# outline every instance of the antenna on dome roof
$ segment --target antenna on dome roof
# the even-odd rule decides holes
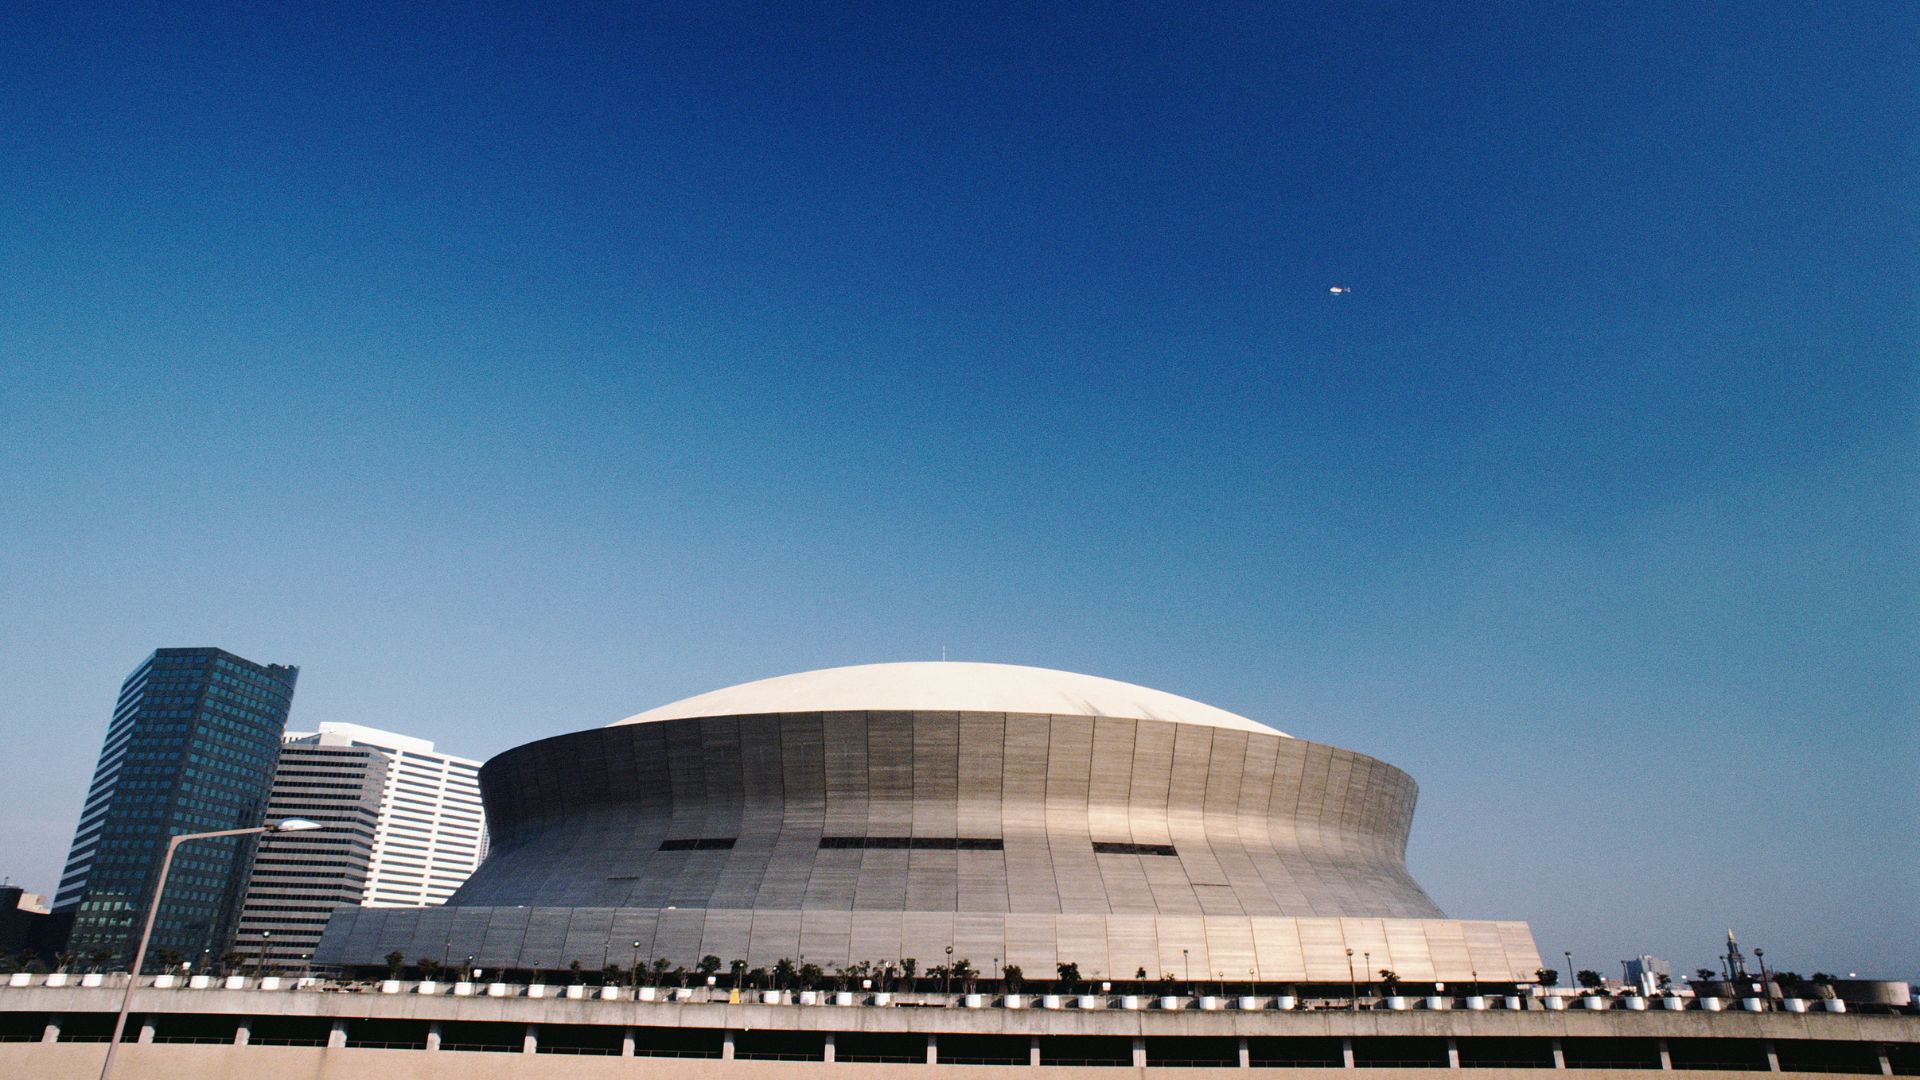
[[[941,651],[941,658],[942,662],[946,662],[947,658],[947,647],[943,643]]]

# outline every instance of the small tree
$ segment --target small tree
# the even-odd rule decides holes
[[[793,959],[782,957],[776,961],[772,972],[775,988],[780,989],[788,989],[793,985],[796,974],[796,969]]]
[[[1695,973],[1696,977],[1701,981],[1713,981],[1717,978],[1717,974],[1714,970],[1705,968],[1698,968]]]
[[[732,985],[736,989],[741,987],[748,969],[746,961],[739,959],[735,959],[729,964],[728,969]]]
[[[439,962],[429,957],[422,956],[415,961],[415,965],[423,980],[433,981],[440,969]]]
[[[910,957],[901,959],[900,964],[902,975],[907,985],[907,989],[911,991],[914,987],[913,985],[917,969],[917,959]]]
[[[1144,982],[1148,977],[1147,971],[1144,966],[1139,966],[1136,971],[1135,978]]]
[[[178,969],[182,961],[181,955],[177,950],[170,948],[156,949],[156,957],[163,970],[172,971]]]
[[[114,958],[114,954],[111,950],[99,949],[90,953],[89,958],[95,971],[103,970]]]
[[[1576,981],[1581,987],[1592,990],[1601,988],[1604,982],[1603,978],[1598,972],[1588,969],[1582,969],[1576,973]]]
[[[1385,994],[1389,996],[1397,996],[1397,987],[1401,977],[1393,969],[1381,968],[1378,973],[1380,981],[1383,985]]]
[[[1018,965],[1008,964],[1003,967],[1002,975],[1009,993],[1018,993],[1022,989],[1024,976],[1022,968]]]
[[[582,975],[582,962],[577,959],[570,961],[568,969],[570,974],[571,983],[578,985],[581,981]]]
[[[1062,962],[1056,964],[1056,969],[1059,979],[1070,993],[1074,985],[1080,981],[1081,975],[1076,962]]]
[[[403,952],[395,949],[384,957],[387,969],[387,979],[397,979],[404,965],[405,958]]]
[[[815,989],[822,979],[824,972],[820,966],[812,962],[807,962],[800,965],[795,973],[803,990]]]
[[[616,986],[623,980],[624,973],[622,968],[616,964],[609,963],[602,968],[602,975],[603,985]]]
[[[696,970],[701,976],[711,976],[716,975],[723,965],[720,956],[709,954],[702,957],[697,965]]]
[[[1537,969],[1534,973],[1539,984],[1544,987],[1552,987],[1558,985],[1558,973],[1557,969],[1543,967]]]

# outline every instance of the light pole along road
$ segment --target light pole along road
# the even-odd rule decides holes
[[[321,824],[305,819],[287,818],[273,825],[179,835],[170,838],[148,908],[142,934],[129,972],[127,984],[107,1049],[100,1076],[102,1080],[108,1080],[129,1012],[132,994],[143,963],[174,854],[182,843],[204,839],[323,829]]]

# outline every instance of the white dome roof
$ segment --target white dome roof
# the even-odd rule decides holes
[[[940,661],[871,664],[818,670],[759,680],[701,694],[631,716],[611,726],[697,717],[816,712],[886,711],[959,711],[1072,715],[1157,720],[1212,726],[1271,735],[1285,735],[1268,726],[1193,700],[1149,688],[1083,674],[1015,665]]]

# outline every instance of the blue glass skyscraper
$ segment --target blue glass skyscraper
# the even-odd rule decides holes
[[[55,901],[55,911],[74,915],[67,951],[81,961],[129,962],[168,840],[173,835],[261,825],[298,672],[297,667],[257,664],[213,647],[156,650],[123,682]],[[148,961],[192,962],[198,971],[222,955],[230,939],[253,850],[253,837],[202,841],[183,846],[176,856],[155,928]]]

